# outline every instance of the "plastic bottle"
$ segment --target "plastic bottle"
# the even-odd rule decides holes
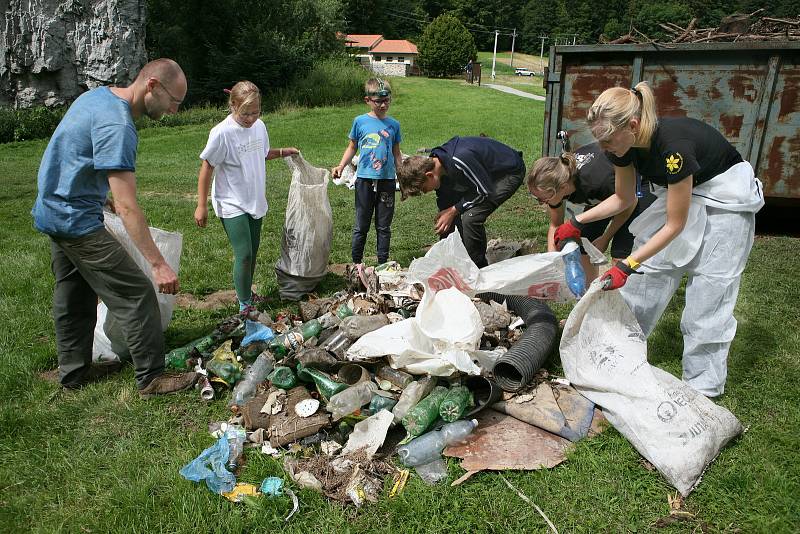
[[[241,377],[242,369],[231,349],[231,341],[229,340],[214,351],[214,356],[206,364],[206,369],[221,379],[228,387],[232,387]]]
[[[332,396],[329,401],[326,408],[331,413],[334,420],[339,419],[354,412],[371,401],[372,397],[378,389],[376,384],[372,382],[361,382],[351,387]]]
[[[181,347],[174,349],[165,355],[165,367],[169,369],[186,370],[191,366],[189,360],[194,356],[199,356],[203,353],[208,351],[213,345],[215,341],[213,335],[208,335],[195,340]]]
[[[270,341],[269,346],[270,351],[277,357],[281,357],[287,355],[290,351],[294,351],[306,341],[312,337],[318,336],[322,330],[322,326],[315,318],[301,325],[297,328],[275,337]]]
[[[397,403],[392,411],[394,415],[394,424],[399,423],[412,407],[414,407],[420,400],[428,395],[434,388],[436,381],[433,377],[428,376],[417,381],[410,383],[403,391]]]
[[[436,386],[431,393],[410,410],[402,420],[402,424],[411,436],[418,436],[424,433],[439,416],[439,411],[441,403],[444,399],[448,391],[446,387]]]
[[[378,412],[383,409],[390,410],[396,405],[397,402],[398,401],[390,397],[385,397],[377,394],[373,396],[369,405],[369,409],[373,414]]]
[[[462,420],[446,424],[439,430],[429,432],[412,440],[407,444],[398,448],[398,454],[404,465],[411,467],[425,465],[440,459],[443,451],[446,446],[461,442],[470,435],[478,424],[477,420]]]
[[[355,315],[343,318],[339,327],[351,340],[356,340],[369,333],[389,324],[389,320],[386,314],[379,314],[370,316],[359,315]]]
[[[454,386],[448,392],[440,406],[439,413],[443,420],[449,422],[453,422],[461,418],[468,408],[473,406],[473,401],[472,394],[466,386]]]
[[[565,276],[567,284],[570,290],[577,298],[581,298],[586,291],[586,282],[584,270],[581,261],[580,247],[562,256],[565,267]],[[565,242],[576,242],[572,238]]]
[[[413,376],[403,371],[393,368],[389,365],[383,365],[376,370],[376,375],[381,378],[390,382],[394,385],[402,389],[407,387],[413,380]]]
[[[242,406],[255,395],[256,389],[259,384],[265,380],[268,375],[272,372],[274,365],[274,358],[267,352],[262,352],[256,359],[252,365],[246,371],[244,377],[235,387],[228,405],[230,407],[235,406]]]

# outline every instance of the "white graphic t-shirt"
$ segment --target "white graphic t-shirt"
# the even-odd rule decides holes
[[[215,168],[211,196],[214,211],[219,218],[231,218],[246,213],[257,219],[262,217],[267,213],[268,207],[265,192],[265,159],[269,149],[269,138],[265,124],[260,118],[249,128],[242,127],[230,115],[211,130],[207,144],[199,157]]]

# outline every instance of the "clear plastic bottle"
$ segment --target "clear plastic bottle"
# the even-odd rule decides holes
[[[431,463],[441,458],[442,452],[446,446],[460,442],[470,435],[478,423],[476,419],[471,420],[461,420],[446,424],[439,430],[429,432],[412,440],[407,444],[398,448],[398,455],[405,466],[414,467]]]
[[[265,380],[267,376],[271,373],[274,367],[274,358],[266,351],[261,353],[245,373],[244,378],[235,386],[228,407],[244,405],[248,400],[254,396],[258,385]]]
[[[373,396],[378,389],[377,385],[373,381],[359,383],[332,396],[326,407],[327,410],[332,413],[332,418],[336,420],[352,413],[359,409],[364,405],[370,402]]]
[[[565,276],[567,284],[570,290],[577,298],[581,298],[586,291],[586,280],[584,270],[581,262],[581,258],[580,247],[562,256],[565,267]],[[576,242],[571,239],[566,242]]]
[[[394,415],[394,424],[399,423],[408,412],[412,408],[422,399],[428,395],[433,389],[437,382],[433,377],[427,376],[406,386],[401,395],[397,403],[392,411]]]

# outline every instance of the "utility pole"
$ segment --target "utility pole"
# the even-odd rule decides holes
[[[491,78],[494,80],[496,76],[495,65],[496,67],[496,60],[497,44],[498,40],[499,30],[495,30],[494,50],[493,53],[492,67]]]
[[[540,66],[542,69],[542,71],[544,71],[543,64],[543,52],[545,40],[548,38],[545,36],[540,36],[541,41],[540,56]]]
[[[515,27],[512,34],[512,38],[511,57],[510,65],[513,69],[513,61],[515,42],[516,33],[516,29]]]

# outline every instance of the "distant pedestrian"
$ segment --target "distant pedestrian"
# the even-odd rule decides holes
[[[119,243],[104,227],[103,210],[110,190],[115,210],[135,245],[150,264],[154,280],[160,292],[173,295],[180,289],[177,275],[164,259],[151,237],[146,219],[137,202],[135,173],[138,138],[134,120],[144,115],[157,120],[165,114],[175,114],[187,91],[186,77],[176,62],[159,58],[145,65],[129,87],[100,87],[81,94],[70,107],[53,134],[43,156],[38,175],[38,193],[32,212],[35,228],[49,236],[55,283],[53,309],[58,355],[58,370],[44,376],[59,382],[64,388],[75,389],[118,370],[119,364],[92,364],[93,333],[96,323],[98,298],[102,300],[120,327],[131,355],[137,386],[142,397],[179,391],[191,387],[196,379],[195,373],[164,375],[164,342],[159,308],[153,284]]]
[[[225,231],[234,253],[233,280],[241,311],[253,304],[252,286],[260,240],[262,221],[268,210],[266,196],[266,160],[287,156],[298,153],[297,148],[271,148],[266,126],[261,119],[261,93],[256,85],[248,81],[239,81],[229,92],[229,115],[211,130],[206,146],[200,155],[202,161],[198,176],[198,198],[194,218],[197,225],[203,227],[207,226],[209,189],[211,189],[212,206]]]
[[[431,151],[430,157],[416,156],[411,157],[397,167],[402,200],[436,190],[438,211],[433,230],[443,239],[458,227],[464,245],[472,260],[479,268],[489,265],[486,256],[487,239],[485,227],[486,218],[515,193],[522,183],[525,171],[522,153],[489,137],[455,137]]]
[[[376,78],[370,78],[365,84],[365,102],[371,111],[355,118],[348,136],[349,142],[338,165],[332,169],[332,178],[338,178],[345,166],[349,164],[358,150],[359,155],[355,186],[355,217],[351,245],[352,262],[359,268],[363,268],[363,258],[368,232],[374,216],[377,239],[377,260],[379,264],[387,262],[390,254],[391,226],[395,209],[396,165],[401,159],[400,143],[402,139],[399,122],[387,114],[392,100],[392,92],[389,82]]]

